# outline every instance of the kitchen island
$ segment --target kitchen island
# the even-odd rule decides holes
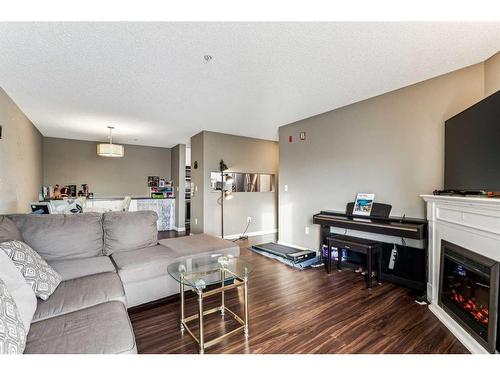
[[[154,199],[150,198],[137,198],[132,200],[130,206],[129,211],[139,211],[148,210],[155,211],[158,215],[158,219],[157,223],[159,231],[174,230],[176,229],[175,220],[175,199],[173,198]]]

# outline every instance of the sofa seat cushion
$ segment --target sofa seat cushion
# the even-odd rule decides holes
[[[124,284],[137,281],[154,278],[158,276],[167,274],[167,268],[169,264],[173,262],[174,258],[171,253],[171,250],[161,245],[157,245],[150,247],[124,252],[120,252],[112,254],[112,258],[118,268],[118,273]]]
[[[48,263],[61,275],[63,280],[69,280],[87,276],[107,272],[115,272],[116,270],[109,257],[105,256],[100,256],[96,257],[79,259],[73,259],[54,261]]]
[[[158,230],[157,225],[158,216],[156,212],[152,211],[138,211],[134,212],[108,212],[103,215],[104,241],[104,254],[109,255],[116,252],[134,250],[157,245]]]
[[[61,214],[45,215],[21,214],[9,215],[10,219],[14,222],[19,229],[23,238],[23,241],[29,245],[47,261],[51,261],[63,259],[68,259],[85,258],[102,255],[103,245],[102,215],[95,213],[85,213],[81,214],[73,214],[65,215]]]
[[[236,243],[206,234],[198,234],[194,235],[165,239],[159,241],[160,244],[170,249],[172,255],[176,258],[182,258],[220,252],[226,254],[230,254],[238,256],[240,251],[239,247]]]
[[[39,302],[33,318],[33,322],[43,320],[100,304],[110,301],[119,301],[126,305],[125,295],[121,281],[117,274],[113,272],[108,272],[74,279],[63,281],[48,300]]]
[[[133,330],[124,303],[112,301],[45,320],[33,323],[28,335],[25,353],[36,354],[106,354],[137,353]]]

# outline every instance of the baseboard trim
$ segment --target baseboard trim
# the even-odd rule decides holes
[[[430,304],[431,303],[434,295],[433,292],[432,284],[429,281],[427,284],[427,300]]]
[[[252,232],[245,233],[245,235],[249,237],[253,237],[262,235],[273,234],[278,233],[278,229],[273,229],[271,230],[267,230]],[[236,239],[243,235],[243,233],[239,234],[224,235],[224,239],[232,240],[230,239]]]

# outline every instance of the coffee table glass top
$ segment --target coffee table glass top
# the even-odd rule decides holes
[[[252,265],[238,257],[231,255],[218,253],[220,254],[216,254],[187,258],[170,264],[167,269],[169,274],[178,282],[191,287],[203,290],[206,286],[223,282],[222,281],[221,269],[226,268],[225,281],[231,280],[237,277],[243,280],[253,269]]]

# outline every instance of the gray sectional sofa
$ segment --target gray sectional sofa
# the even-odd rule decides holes
[[[137,353],[133,330],[126,309],[178,293],[178,284],[167,274],[167,266],[174,261],[189,256],[218,252],[239,255],[239,247],[231,242],[203,234],[162,240],[157,239],[156,213],[149,211],[129,212],[89,213],[70,215],[37,215],[25,214],[7,215],[19,230],[23,241],[40,254],[64,279],[47,301],[39,300],[28,334],[25,353]]]

